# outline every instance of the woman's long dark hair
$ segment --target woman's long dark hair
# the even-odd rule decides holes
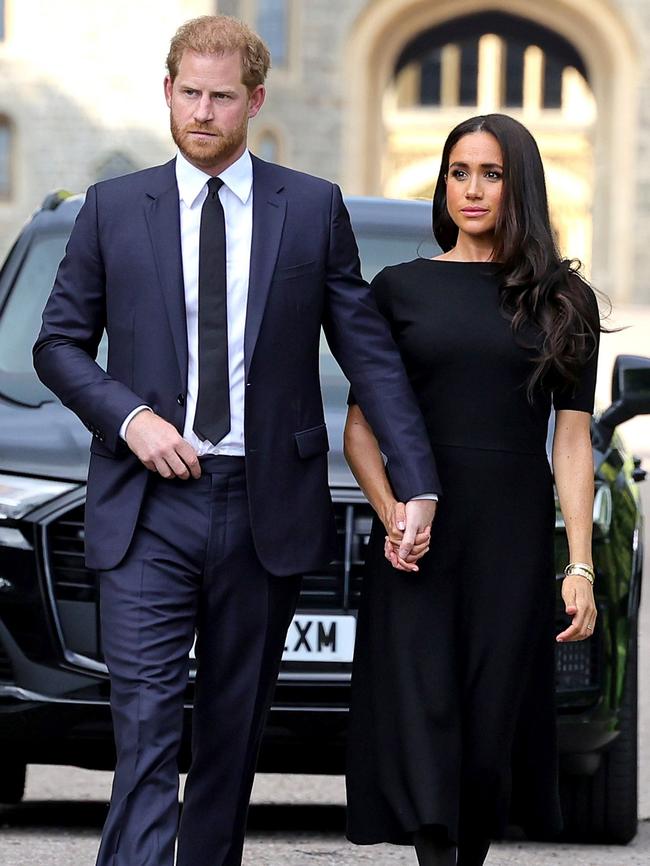
[[[528,396],[531,401],[535,386],[553,381],[556,385],[576,384],[581,366],[596,348],[598,333],[601,329],[597,304],[592,290],[579,274],[580,263],[560,256],[551,228],[543,166],[538,147],[532,135],[522,124],[506,115],[491,114],[469,118],[454,128],[445,142],[439,175],[433,197],[433,233],[443,251],[451,250],[457,242],[458,228],[449,215],[447,204],[446,181],[452,149],[463,136],[477,132],[491,133],[500,145],[503,163],[503,189],[495,230],[495,243],[491,259],[501,264],[501,308],[511,321],[514,334],[521,337],[530,324],[541,333],[541,343],[528,384]]]

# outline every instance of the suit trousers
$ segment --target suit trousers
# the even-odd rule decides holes
[[[300,577],[275,577],[264,569],[255,552],[250,525],[243,457],[210,457],[202,460],[202,477],[196,480],[164,479],[152,474],[132,543],[124,560],[114,569],[100,573],[101,625],[103,648],[111,683],[111,703],[117,758],[111,801],[96,866],[173,866],[177,835],[177,866],[236,866],[241,863],[247,811],[260,741],[282,654],[286,633],[298,599]],[[192,727],[192,757],[179,826],[178,763],[191,648],[196,637],[197,666]]]

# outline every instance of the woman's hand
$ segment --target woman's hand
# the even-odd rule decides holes
[[[571,625],[556,637],[556,642],[566,642],[583,640],[592,636],[596,621],[597,613],[592,584],[586,579],[578,575],[570,575],[564,578],[562,586],[562,596],[565,603],[566,614],[573,617]]]
[[[405,504],[397,501],[392,501],[383,511],[381,517],[386,532],[384,554],[394,568],[402,571],[417,572],[420,568],[415,564],[429,550],[430,536],[430,526],[424,531],[416,534],[412,551],[404,558],[400,557],[399,552],[406,525],[406,509]]]

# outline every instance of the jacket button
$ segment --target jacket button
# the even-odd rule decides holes
[[[185,395],[180,393],[177,397],[177,401],[178,405],[183,406],[185,403]]]

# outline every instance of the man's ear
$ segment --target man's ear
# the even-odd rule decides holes
[[[171,108],[171,101],[173,85],[173,81],[169,75],[166,75],[164,81],[164,88],[165,98],[167,106]]]
[[[264,85],[259,84],[249,93],[248,102],[248,117],[251,118],[255,117],[260,110],[265,100],[266,92]]]

